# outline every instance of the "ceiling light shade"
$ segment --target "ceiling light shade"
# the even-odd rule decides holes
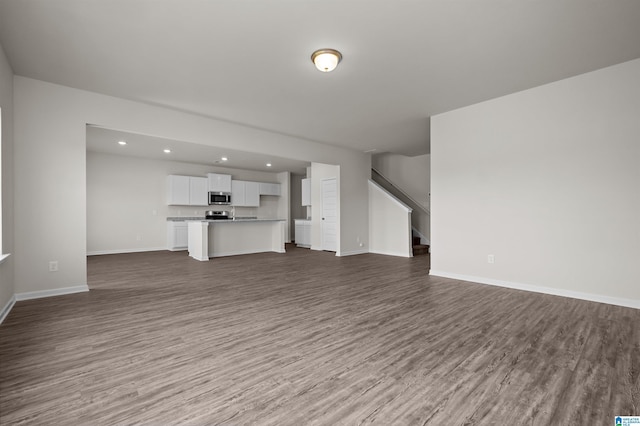
[[[315,65],[318,70],[324,72],[329,72],[335,69],[342,58],[341,52],[333,49],[321,49],[316,51],[311,55],[311,59]]]

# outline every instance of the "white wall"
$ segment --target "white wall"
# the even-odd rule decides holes
[[[92,254],[152,250],[161,250],[166,248],[166,217],[204,216],[205,212],[213,207],[177,206],[167,206],[167,197],[166,177],[171,174],[203,177],[212,172],[230,174],[234,179],[267,182],[278,182],[278,175],[273,173],[233,169],[173,161],[162,161],[92,152],[87,152],[87,253]],[[279,214],[279,210],[288,210],[288,200],[285,193],[283,197],[269,196],[261,196],[261,206],[257,208],[236,207],[236,216],[257,216],[263,218],[285,218]]]
[[[411,209],[396,199],[376,183],[370,180],[368,189],[369,201],[369,251],[373,253],[406,257],[412,257],[411,216]]]
[[[0,204],[1,208],[0,217],[2,228],[2,238],[0,255],[14,252],[14,210],[13,196],[14,192],[13,161],[14,138],[13,133],[13,73],[3,49],[0,45],[0,106],[2,117],[2,127],[0,160],[1,180],[2,186]],[[14,293],[14,266],[15,254],[7,258],[0,265],[0,321],[12,302]]]
[[[124,131],[266,154],[273,154],[303,161],[313,161],[342,165],[340,193],[345,197],[341,202],[342,231],[340,239],[343,250],[356,250],[358,235],[366,235],[368,230],[367,182],[370,168],[370,156],[362,153],[177,111],[56,85],[22,77],[14,77],[15,201],[15,292],[45,291],[86,284],[87,201],[85,128],[87,123]],[[48,272],[49,260],[59,260],[59,272]],[[44,208],[48,215],[41,215]]]
[[[430,202],[429,198],[431,173],[430,154],[421,155],[412,157],[389,153],[376,154],[372,158],[372,166],[426,209],[430,209]]]
[[[466,278],[473,281],[525,288],[630,306],[640,307],[640,59],[436,116],[431,121],[432,274]],[[495,254],[495,264],[487,264],[487,254]]]

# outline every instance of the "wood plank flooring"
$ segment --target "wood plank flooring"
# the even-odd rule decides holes
[[[287,254],[269,253],[194,261],[183,252],[157,252],[89,257],[88,264],[90,292],[17,303],[0,328],[0,424],[93,425],[161,424],[284,425],[612,425],[614,415],[640,415],[640,311],[632,309],[427,276],[428,255],[407,259],[368,254],[341,258],[325,253],[287,246]]]

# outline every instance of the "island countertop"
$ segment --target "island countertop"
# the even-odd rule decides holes
[[[217,223],[232,222],[253,222],[276,221],[284,221],[287,219],[269,218],[243,217],[240,217],[232,219],[207,219],[203,217],[167,217],[166,219],[167,221],[188,222],[213,222]]]
[[[276,222],[285,221],[285,219],[280,219],[258,218],[235,218],[233,219],[203,219],[187,220],[187,222],[198,222],[221,223],[228,223],[249,222]]]

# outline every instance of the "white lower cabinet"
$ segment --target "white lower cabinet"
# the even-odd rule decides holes
[[[167,221],[167,250],[173,251],[186,250],[188,246],[188,226],[187,222],[183,221]]]
[[[297,247],[311,247],[311,221],[307,220],[295,219],[295,234],[294,236]]]

